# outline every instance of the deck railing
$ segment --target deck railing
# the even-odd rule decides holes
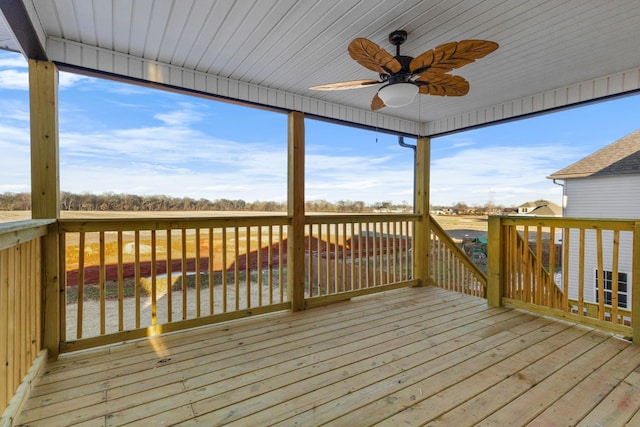
[[[42,330],[42,238],[47,234],[48,224],[56,221],[19,221],[0,225],[0,409],[5,408],[13,397],[28,371],[41,350],[43,328]]]
[[[581,219],[526,217],[491,217],[489,223],[489,303],[496,305],[504,304],[566,319],[631,337],[637,342],[640,337],[637,325],[640,319],[640,222],[632,220]]]
[[[61,306],[61,352],[69,351],[225,320],[289,308],[287,285],[287,217],[253,217],[170,219],[59,220],[59,228],[64,272],[61,283],[64,302]],[[411,242],[416,216],[400,215],[318,215],[305,218],[305,299],[308,306],[417,283],[412,277]]]
[[[64,272],[61,287],[66,298],[62,308],[62,351],[68,351],[226,320],[288,308],[286,285],[286,233],[287,217],[281,216],[221,218],[75,220],[60,220],[60,234]]]
[[[483,297],[486,295],[487,278],[482,270],[447,233],[432,217],[431,221],[430,274],[431,283],[436,286],[462,293]]]
[[[314,215],[306,217],[305,248],[305,293],[307,305],[323,304],[330,301],[418,283],[413,279],[412,248],[415,221],[420,217],[416,215],[377,215]]]

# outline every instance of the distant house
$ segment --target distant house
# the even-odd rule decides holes
[[[527,202],[517,207],[517,214],[520,215],[545,216],[562,216],[562,208],[556,204],[552,202],[545,200],[538,200],[533,202]]]
[[[619,140],[584,158],[552,174],[547,178],[563,181],[563,195],[564,213],[566,217],[640,219],[640,129]],[[631,297],[632,237],[630,232],[620,232],[620,253],[618,269],[618,304],[620,308],[630,308]],[[593,297],[593,302],[597,302],[597,261],[595,233],[587,233],[586,237],[584,278],[585,294],[590,287]],[[611,302],[612,264],[612,234],[603,233],[603,263],[605,302]],[[570,245],[570,271],[578,271],[578,256],[576,247]],[[578,281],[577,274],[569,276],[570,298],[577,297]],[[576,236],[570,235],[570,241],[578,241],[577,231]]]

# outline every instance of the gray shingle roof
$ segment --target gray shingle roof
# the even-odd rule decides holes
[[[546,178],[553,179],[580,178],[582,177],[624,174],[636,174],[640,173],[640,129],[572,164],[550,175]]]

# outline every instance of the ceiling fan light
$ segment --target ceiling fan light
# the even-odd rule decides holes
[[[419,90],[418,86],[412,83],[401,82],[399,83],[389,84],[383,87],[378,91],[378,95],[383,101],[386,106],[391,107],[401,107],[410,104]]]

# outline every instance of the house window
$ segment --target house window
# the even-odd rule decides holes
[[[628,308],[628,295],[627,291],[628,281],[628,273],[618,272],[618,308]],[[604,301],[606,305],[611,305],[612,301],[612,291],[613,273],[610,271],[604,270]],[[595,270],[595,301],[599,303],[598,270]]]

